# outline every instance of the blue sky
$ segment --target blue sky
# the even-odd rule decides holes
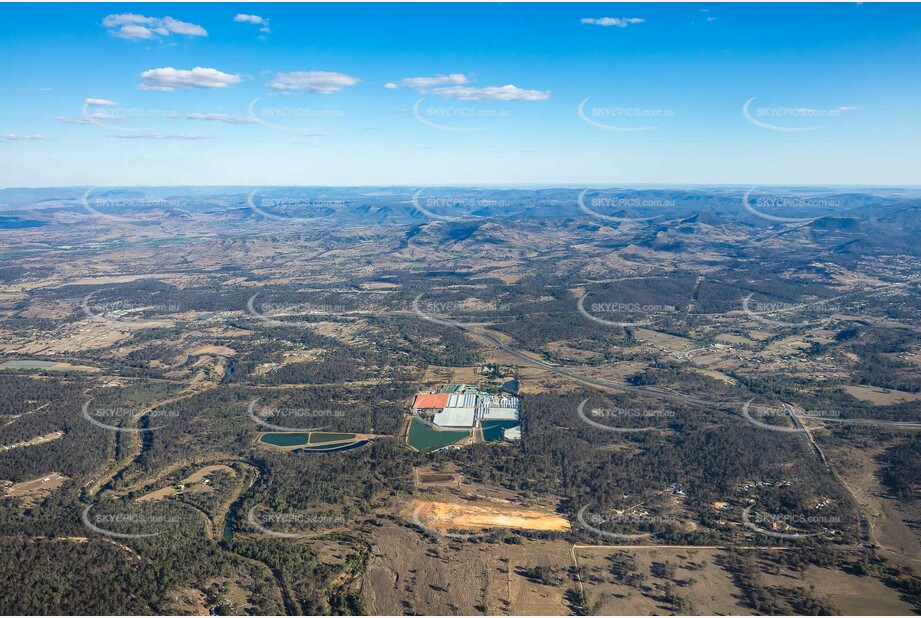
[[[0,186],[232,184],[236,185],[515,184],[918,184],[921,162],[921,6],[888,4],[410,4],[114,4],[0,5]]]

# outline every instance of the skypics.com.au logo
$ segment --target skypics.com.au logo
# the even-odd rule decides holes
[[[97,427],[116,432],[139,433],[155,431],[163,427],[171,420],[178,418],[181,414],[176,410],[135,408],[118,406],[111,407],[101,406],[90,406],[95,399],[91,398],[84,403],[81,409],[82,417]],[[126,425],[126,423],[135,423],[143,418],[150,424],[145,427],[134,427]]]
[[[478,132],[492,128],[492,122],[510,117],[511,111],[503,108],[489,107],[480,107],[472,105],[463,106],[442,104],[435,105],[431,104],[422,106],[427,97],[422,97],[416,101],[412,107],[411,112],[414,118],[423,125],[438,130],[452,132]]]
[[[139,194],[137,190],[103,189],[92,187],[80,197],[79,202],[90,216],[110,222],[131,223],[149,223],[154,220],[151,216],[159,211],[183,210],[191,203],[187,198],[173,197],[167,198],[153,195]]]
[[[253,212],[270,221],[288,224],[305,224],[314,225],[331,222],[330,211],[346,206],[347,202],[340,199],[304,195],[256,196],[262,189],[256,188],[249,193],[246,201],[247,205]]]
[[[592,504],[581,507],[576,516],[581,527],[592,533],[618,542],[643,540],[664,533],[663,526],[666,530],[672,529],[680,523],[671,515],[657,514],[633,510],[591,510]]]
[[[347,525],[348,521],[345,516],[322,513],[276,513],[268,511],[259,504],[249,509],[247,513],[247,523],[255,530],[266,535],[286,539],[296,539],[307,538],[330,533]]]
[[[617,433],[633,433],[649,431],[664,428],[664,423],[676,417],[676,412],[672,410],[646,408],[624,407],[613,405],[586,407],[591,398],[582,400],[577,408],[577,415],[581,421],[594,428]]]
[[[585,303],[590,294],[586,292],[577,302],[577,308],[580,314],[592,321],[607,326],[622,328],[650,326],[659,318],[677,314],[677,308],[671,305],[616,302],[592,302],[587,310]],[[601,318],[599,314],[611,317]]]
[[[838,534],[837,530],[832,527],[841,523],[841,518],[836,516],[791,514],[774,514],[757,511],[752,513],[757,504],[751,504],[742,511],[743,526],[759,534],[775,538],[791,540]],[[818,526],[822,530],[813,532],[808,530],[815,530]]]
[[[413,301],[413,312],[419,317],[432,323],[466,329],[484,325],[495,324],[496,320],[505,318],[511,310],[511,304],[501,302],[497,300],[487,301],[472,296],[460,299],[440,300],[430,298],[423,300],[425,292],[418,294]],[[472,318],[477,321],[464,321]]]
[[[771,222],[780,223],[810,223],[833,212],[840,212],[843,207],[843,201],[827,197],[798,195],[766,195],[753,198],[752,194],[759,188],[753,187],[742,196],[742,204],[746,211],[758,217]],[[772,212],[804,215],[794,217],[778,214],[772,214]]]
[[[747,121],[760,128],[778,132],[806,132],[822,129],[851,112],[857,111],[862,108],[855,106],[841,106],[823,109],[817,108],[778,106],[751,108],[756,97],[751,97],[742,106],[742,114]]]
[[[347,312],[360,313],[344,303],[314,302],[310,301],[302,302],[278,302],[270,301],[257,303],[257,299],[262,292],[258,291],[250,296],[246,305],[248,313],[268,326],[279,327],[302,327],[306,324],[297,317],[314,316],[322,316],[341,315]]]
[[[332,426],[331,421],[340,420],[346,416],[345,410],[321,409],[298,407],[264,407],[257,409],[258,398],[250,401],[247,407],[247,416],[256,424],[270,431],[289,432],[301,432],[306,433],[322,430]],[[301,427],[293,427],[292,424],[306,424],[309,423],[326,423],[321,426]]]
[[[646,108],[635,106],[593,106],[585,109],[591,97],[587,97],[580,102],[577,107],[577,114],[582,121],[595,128],[615,132],[635,133],[653,130],[661,127],[676,116],[676,111],[672,109],[662,109]]]
[[[676,206],[676,201],[639,195],[619,195],[610,190],[594,189],[587,188],[580,192],[577,198],[577,203],[581,211],[597,219],[610,223],[646,222],[661,218],[662,214],[646,216],[639,216],[644,212],[673,208]],[[605,210],[609,212],[618,213],[617,215],[605,214],[598,210]],[[587,197],[591,190],[593,196]]]
[[[97,293],[105,293],[109,290],[99,290],[90,293],[81,299],[80,305],[85,315],[93,321],[116,327],[150,328],[169,325],[175,321],[175,317],[164,317],[159,319],[149,320],[138,317],[145,314],[174,314],[181,311],[181,303],[177,300],[166,302],[157,302],[145,303],[120,298],[112,300],[101,300],[95,297]]]
[[[512,201],[485,197],[478,194],[449,193],[431,194],[437,191],[432,189],[420,189],[412,195],[410,202],[414,208],[428,218],[437,221],[446,221],[453,222],[483,220],[497,214],[496,210],[510,207]],[[426,197],[422,195],[424,191],[430,192]]]
[[[88,529],[96,533],[113,538],[124,539],[140,539],[156,537],[185,526],[201,528],[201,521],[197,515],[193,516],[176,510],[175,505],[169,504],[158,505],[151,503],[141,505],[136,503],[122,505],[102,503],[97,505],[87,505],[81,514],[81,520]]]

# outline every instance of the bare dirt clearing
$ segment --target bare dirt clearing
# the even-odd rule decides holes
[[[850,395],[862,401],[868,401],[875,405],[883,406],[903,402],[921,401],[921,393],[913,393],[868,386],[855,386],[851,385],[842,387]]]
[[[569,521],[547,509],[515,507],[510,505],[460,502],[443,502],[423,500],[415,500],[410,503],[411,513],[418,517],[425,525],[438,530],[483,530],[493,528],[503,528],[548,531],[565,531],[570,529]]]
[[[434,539],[420,537],[418,531],[404,526],[388,524],[374,528],[370,542],[374,548],[361,581],[360,592],[371,615],[573,615],[573,610],[567,598],[572,589],[567,573],[570,565],[569,545],[561,541],[526,541],[520,545],[480,542],[448,542],[444,538]],[[554,573],[557,581],[548,585],[528,577],[527,571],[539,566],[546,567]]]
[[[57,472],[51,472],[41,477],[31,480],[9,485],[5,490],[5,496],[13,498],[18,498],[25,506],[33,506],[39,502],[55,490],[61,487],[70,478]]]

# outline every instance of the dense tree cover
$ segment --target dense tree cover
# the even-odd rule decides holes
[[[353,593],[330,588],[333,579],[340,576],[343,571],[341,567],[323,563],[306,542],[293,542],[289,539],[277,539],[270,538],[255,540],[235,540],[229,548],[240,555],[257,560],[269,566],[279,579],[283,588],[287,613],[298,615],[363,615],[364,609],[359,598]],[[347,570],[361,572],[367,559],[367,549],[357,544],[353,546],[343,543],[342,552],[347,554],[345,558]]]
[[[313,507],[337,507],[351,526],[355,526],[368,511],[389,495],[412,491],[412,466],[421,456],[411,452],[394,440],[379,440],[364,448],[339,454],[306,454],[293,456],[287,453],[260,451],[254,460],[262,471],[263,479],[246,498],[240,511],[245,512],[253,506],[260,505],[279,513],[296,512]],[[236,525],[245,528],[244,522],[237,520]]]
[[[214,578],[231,578],[247,588],[250,614],[280,613],[274,581],[264,567],[236,556],[203,537],[201,520],[188,508],[177,503],[145,508],[126,502],[98,505],[88,517],[101,526],[116,532],[156,532],[157,536],[149,538],[111,539],[90,531],[79,521],[83,506],[73,501],[59,506],[45,505],[38,511],[19,515],[16,527],[18,538],[3,537],[0,541],[0,583],[5,591],[0,597],[0,611],[4,614],[136,614],[169,613],[170,595],[180,585],[204,590]],[[127,524],[106,517],[139,517],[144,518]],[[77,494],[68,492],[63,498],[67,501],[75,500]]]
[[[649,400],[645,409],[635,397],[612,400],[627,409],[644,409],[666,412],[651,422],[663,430],[624,434],[593,428],[581,422],[576,413],[581,400],[594,394],[587,392],[568,395],[531,395],[522,401],[529,413],[522,418],[525,438],[519,447],[483,444],[438,456],[462,463],[467,474],[482,482],[502,485],[530,496],[553,495],[561,496],[571,517],[585,505],[597,512],[610,512],[625,505],[622,495],[649,498],[675,484],[685,491],[684,505],[692,519],[704,522],[711,531],[683,532],[668,522],[652,522],[646,531],[657,531],[662,539],[680,543],[714,542],[721,533],[711,502],[741,496],[738,486],[745,482],[770,481],[775,487],[758,490],[766,511],[779,515],[803,513],[816,496],[834,497],[839,510],[825,515],[840,518],[845,537],[853,538],[857,524],[839,485],[823,470],[800,436],[768,431],[752,426],[739,417],[724,417],[698,409],[686,409]],[[789,486],[779,487],[781,481],[789,481]]]
[[[921,440],[913,438],[889,448],[877,458],[884,464],[881,475],[883,481],[898,499],[911,502],[916,501],[921,497],[921,467],[919,463],[921,459]]]

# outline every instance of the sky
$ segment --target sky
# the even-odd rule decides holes
[[[918,185],[921,179],[921,4],[804,4],[273,4],[105,4],[1,4],[0,18],[0,186],[256,185],[793,184]]]

